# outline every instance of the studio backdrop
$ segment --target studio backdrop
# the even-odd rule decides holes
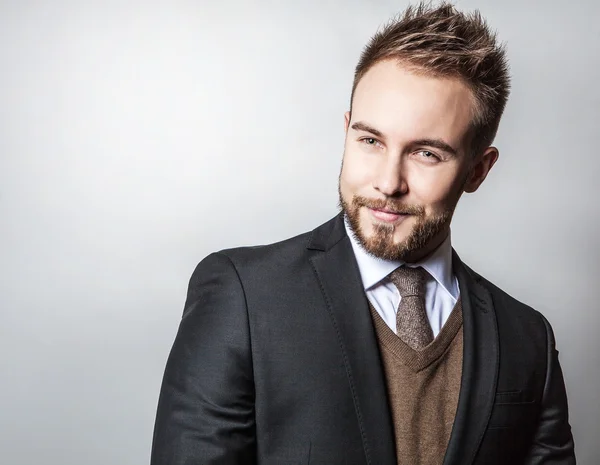
[[[8,465],[143,465],[149,461],[155,411],[165,363],[181,317],[188,280],[196,264],[210,252],[224,248],[273,242],[312,229],[337,213],[337,182],[343,148],[343,114],[348,108],[354,66],[366,41],[387,19],[407,6],[407,1],[328,0],[282,1],[127,1],[0,1],[0,463]],[[452,243],[465,262],[520,300],[543,312],[554,327],[569,396],[571,417],[579,464],[595,465],[600,455],[600,311],[597,292],[600,273],[600,158],[597,151],[600,128],[600,3],[593,0],[555,1],[464,1],[457,4],[460,9],[480,9],[507,47],[513,81],[512,91],[496,142],[501,157],[480,190],[462,198],[453,222]]]

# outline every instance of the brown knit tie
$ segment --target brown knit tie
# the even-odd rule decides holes
[[[398,337],[414,350],[419,350],[425,347],[434,339],[432,330],[425,311],[424,296],[425,284],[428,274],[422,267],[413,268],[406,266],[401,266],[389,275],[391,281],[398,289],[401,296],[401,300],[396,317],[396,328]]]

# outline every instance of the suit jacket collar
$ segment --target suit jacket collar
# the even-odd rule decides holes
[[[343,212],[341,212],[330,220],[313,230],[310,236],[307,248],[310,250],[327,251],[345,237],[347,237],[346,232],[344,227]]]
[[[461,386],[455,420],[443,465],[469,465],[473,463],[487,427],[492,411],[496,391],[499,366],[499,340],[496,316],[491,294],[481,282],[480,277],[464,264],[454,251],[453,264],[457,277],[462,298],[463,318],[463,362]]]
[[[313,232],[307,248],[319,252],[311,256],[310,260],[319,283],[324,299],[324,308],[327,312],[336,334],[353,399],[358,424],[361,434],[366,463],[370,465],[396,465],[396,461],[393,428],[386,389],[385,380],[376,337],[357,265],[350,242],[343,225],[343,217],[339,215]]]

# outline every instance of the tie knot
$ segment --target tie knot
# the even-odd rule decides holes
[[[407,266],[401,266],[392,272],[389,276],[391,281],[399,290],[401,297],[414,296],[419,296],[423,295],[424,289],[428,274],[426,270],[421,267],[412,268]]]

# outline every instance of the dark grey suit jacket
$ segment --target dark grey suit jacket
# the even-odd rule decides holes
[[[358,268],[340,215],[311,232],[273,245],[228,250],[212,254],[199,263],[191,279],[183,317],[167,363],[157,411],[151,465],[245,464],[276,465],[298,464],[325,465],[396,465],[395,442],[380,354]],[[462,381],[457,411],[444,465],[508,465],[575,464],[573,441],[568,419],[565,389],[551,327],[540,313],[519,302],[467,268],[455,254],[453,261],[463,301],[464,347]]]

